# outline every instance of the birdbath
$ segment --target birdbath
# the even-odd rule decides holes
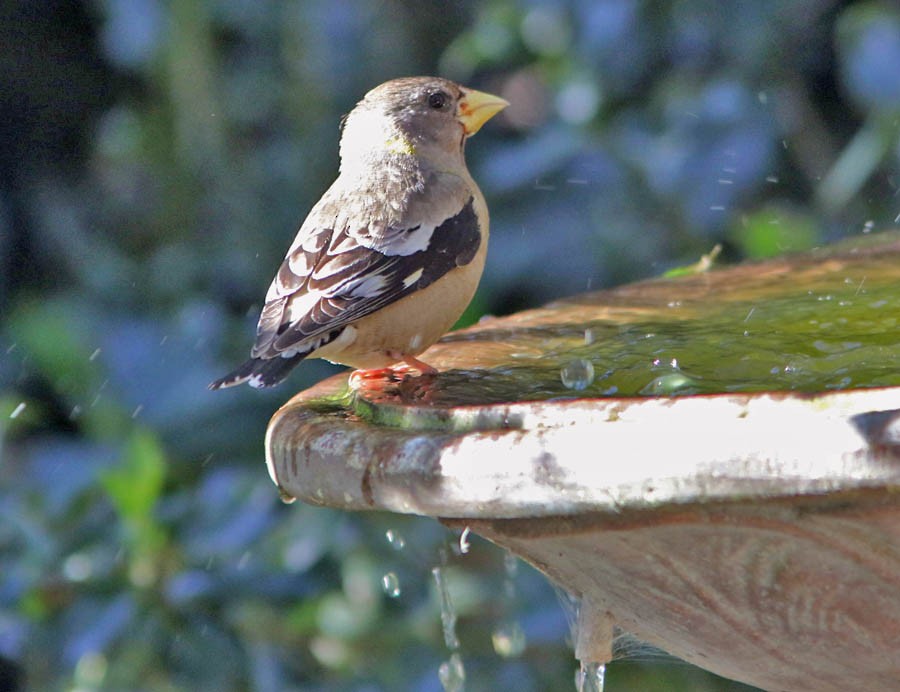
[[[466,527],[518,555],[580,600],[575,652],[583,664],[609,661],[614,626],[714,673],[771,690],[900,689],[900,233],[886,233],[800,255],[659,279],[577,296],[450,334],[422,356],[442,372],[351,393],[344,373],[291,398],[270,421],[266,443],[269,472],[285,498],[350,510],[375,509],[432,516],[453,527]]]

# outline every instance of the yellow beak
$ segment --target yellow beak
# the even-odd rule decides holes
[[[457,112],[457,119],[462,123],[466,136],[472,136],[492,117],[509,105],[507,101],[497,96],[467,88],[462,88],[463,96],[458,103]]]

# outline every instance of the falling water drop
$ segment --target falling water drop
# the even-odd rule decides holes
[[[467,525],[462,532],[459,538],[459,548],[460,554],[467,554],[469,551],[471,546],[468,539],[470,533],[470,529]]]
[[[10,414],[9,417],[11,419],[15,419],[25,410],[26,406],[26,402],[19,402]]]
[[[439,668],[439,678],[445,692],[463,692],[465,683],[465,669],[461,658],[458,653],[453,653],[448,660],[442,663]]]
[[[399,551],[405,549],[405,538],[398,532],[393,529],[388,529],[385,534],[385,536],[388,542],[394,549]]]
[[[514,553],[507,551],[504,555],[504,570],[509,580],[511,580],[515,578],[518,572],[519,563],[519,559]]]
[[[393,572],[388,572],[382,576],[382,587],[386,595],[392,598],[398,598],[401,594],[401,588],[398,576]]]
[[[579,670],[576,671],[575,679],[577,692],[603,692],[604,688],[605,668],[605,663],[582,662]]]
[[[465,680],[465,671],[463,663],[458,651],[460,643],[455,630],[457,618],[456,612],[451,600],[445,575],[442,567],[433,567],[432,572],[440,595],[441,613],[441,620],[445,644],[452,653],[449,659],[439,666],[439,678],[445,692],[463,692]]]
[[[566,388],[572,389],[578,391],[583,390],[589,386],[594,380],[594,368],[591,362],[585,359],[578,359],[571,362],[561,369],[560,373],[561,381]]]
[[[441,620],[445,644],[451,651],[455,651],[459,648],[460,644],[455,630],[457,618],[456,612],[451,600],[445,574],[441,567],[433,567],[432,572],[439,592],[441,612]]]
[[[524,631],[518,622],[513,621],[502,624],[495,628],[492,634],[492,643],[495,651],[500,657],[509,658],[520,656],[524,651],[527,643]]]

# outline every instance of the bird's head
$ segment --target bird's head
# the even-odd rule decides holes
[[[505,99],[459,85],[449,80],[432,77],[414,77],[391,80],[369,91],[345,119],[341,144],[341,156],[344,163],[356,158],[388,153],[440,159],[448,154],[461,159],[463,144],[466,138],[476,133],[484,123],[508,105]]]

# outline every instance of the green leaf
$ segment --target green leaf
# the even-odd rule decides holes
[[[128,521],[141,522],[148,520],[162,491],[165,479],[166,465],[165,454],[156,436],[148,430],[137,428],[133,432],[125,447],[122,464],[102,475],[102,483],[119,514]]]
[[[785,253],[810,249],[820,243],[820,233],[812,218],[805,214],[780,206],[770,206],[763,208],[749,216],[742,219],[740,226],[732,229],[729,235],[748,258],[757,259],[772,257]]]

